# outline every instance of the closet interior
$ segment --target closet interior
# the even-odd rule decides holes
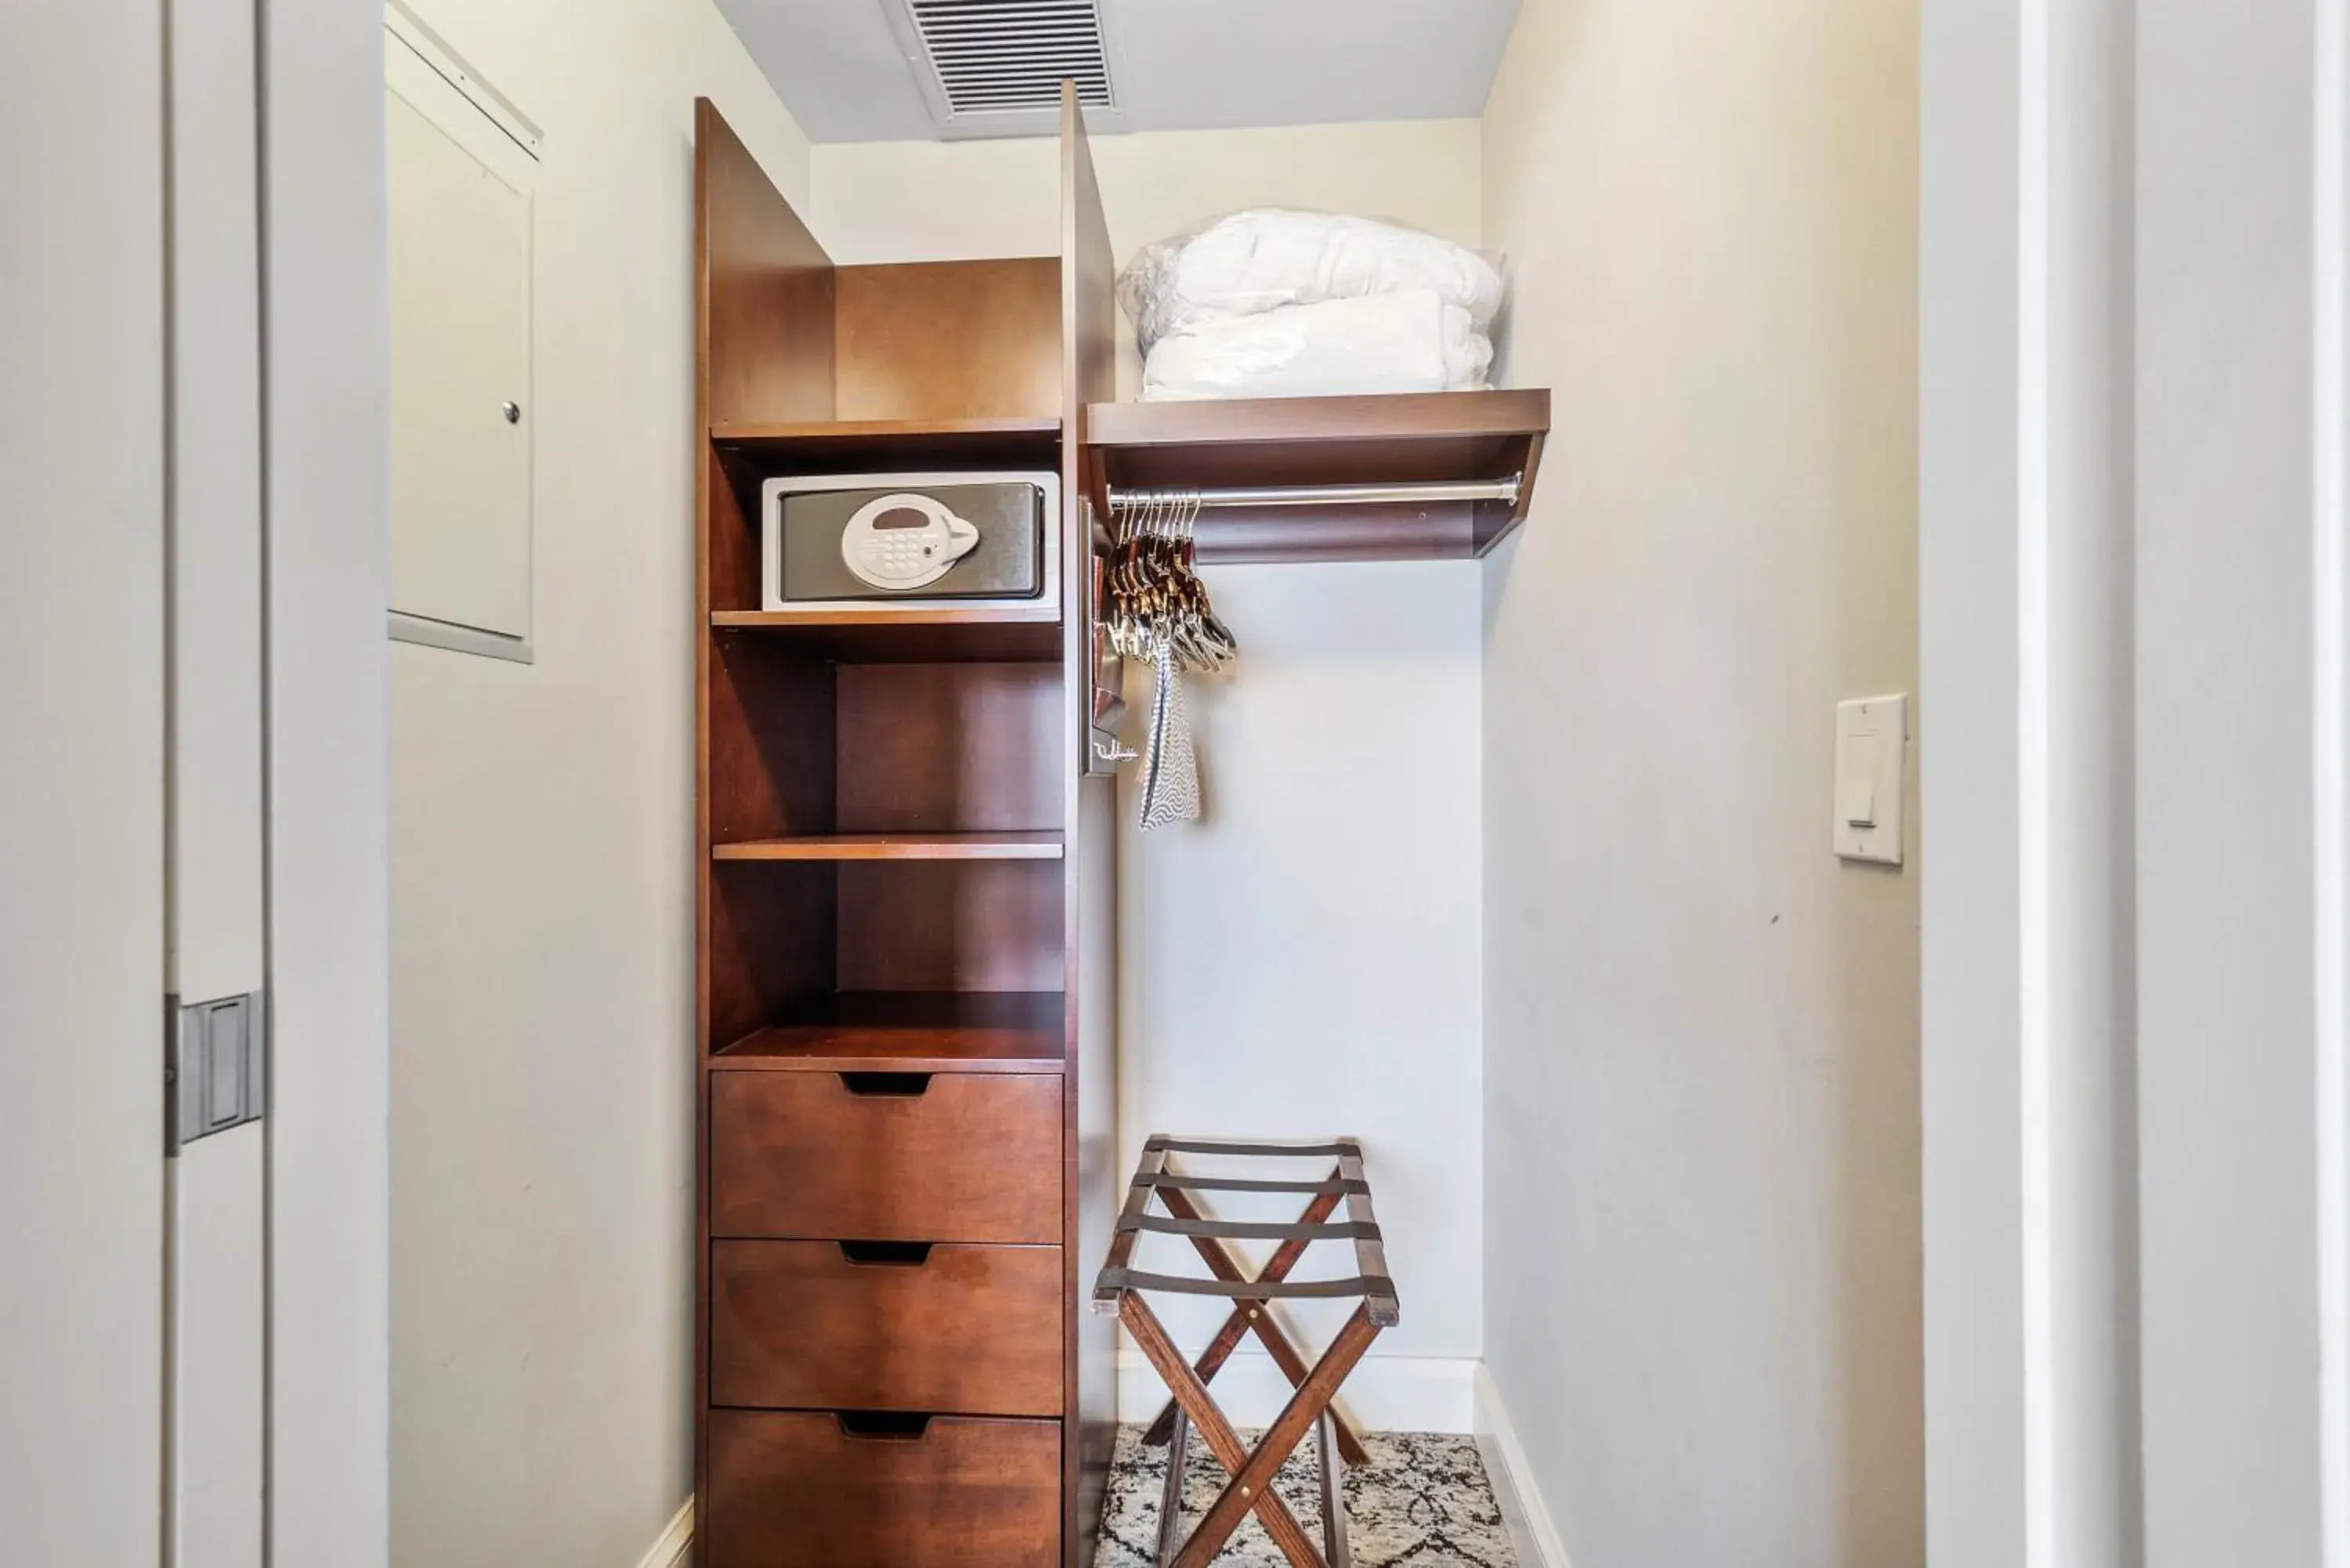
[[[1117,1414],[1114,1325],[1080,1309],[1107,1246],[1122,1185],[1115,1127],[1117,795],[1102,725],[1122,676],[1095,622],[1112,504],[1149,491],[1198,491],[1197,555],[1203,563],[1456,558],[1483,554],[1526,515],[1549,410],[1543,390],[1152,404],[1116,402],[1113,254],[1075,99],[1063,104],[1060,254],[1024,259],[836,266],[707,99],[697,105],[699,487],[698,1214],[696,1552],[706,1568],[888,1563],[901,1568],[1032,1568],[1090,1563]],[[779,477],[910,472],[1055,472],[1060,513],[1045,528],[1060,589],[1039,602],[762,607],[761,486]]]

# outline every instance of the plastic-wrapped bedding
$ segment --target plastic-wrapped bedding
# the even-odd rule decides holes
[[[1472,250],[1408,228],[1367,218],[1281,209],[1257,209],[1231,214],[1192,234],[1153,243],[1137,254],[1118,279],[1118,294],[1146,356],[1161,338],[1209,324],[1286,307],[1425,290],[1466,313],[1473,331],[1487,330],[1503,300],[1503,282],[1492,262]]]
[[[1483,386],[1492,354],[1490,340],[1474,327],[1471,311],[1425,288],[1279,308],[1205,324],[1161,337],[1145,357],[1143,399],[1149,400],[1248,397],[1336,396],[1371,392],[1414,392],[1471,389]]]

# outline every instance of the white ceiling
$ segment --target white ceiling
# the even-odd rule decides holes
[[[1096,131],[1180,130],[1478,116],[1481,112],[1521,0],[1099,0],[1118,107],[1115,114],[1088,113]],[[719,0],[720,6],[803,130],[816,142],[925,140],[942,136],[920,82],[921,63],[907,58],[889,15],[893,0]],[[1050,133],[1049,116],[993,127],[996,133]]]

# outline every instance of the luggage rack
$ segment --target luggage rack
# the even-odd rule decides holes
[[[1162,1568],[1205,1568],[1252,1510],[1293,1568],[1352,1568],[1341,1491],[1343,1466],[1365,1458],[1358,1432],[1330,1407],[1338,1388],[1380,1332],[1399,1321],[1399,1308],[1357,1139],[1340,1138],[1320,1143],[1261,1143],[1153,1137],[1148,1139],[1092,1298],[1095,1313],[1118,1316],[1171,1390],[1172,1398],[1147,1433],[1146,1442],[1171,1441],[1154,1561]],[[1247,1449],[1206,1387],[1244,1335],[1255,1333],[1295,1391],[1253,1451]],[[1222,1297],[1233,1303],[1225,1324],[1196,1366],[1186,1362],[1143,1297],[1145,1292]],[[1322,1357],[1310,1367],[1270,1310],[1276,1299],[1351,1299],[1359,1303]],[[1315,1431],[1321,1470],[1322,1547],[1319,1551],[1272,1486],[1274,1478],[1310,1427]],[[1232,1479],[1189,1539],[1177,1545],[1190,1429],[1192,1426]],[[1248,1158],[1331,1158],[1335,1168],[1321,1180],[1194,1174],[1171,1168],[1171,1155]],[[1219,1220],[1203,1214],[1191,1194],[1209,1191],[1306,1194],[1311,1199],[1296,1221]],[[1197,1249],[1213,1278],[1139,1272],[1131,1266],[1136,1242],[1144,1232],[1184,1237]],[[1345,1241],[1353,1245],[1357,1272],[1345,1279],[1297,1282],[1286,1276],[1317,1241]],[[1282,1243],[1262,1271],[1251,1276],[1227,1243],[1238,1240],[1274,1240]],[[1348,1218],[1330,1220],[1342,1203]],[[1154,1197],[1166,1213],[1149,1212]]]

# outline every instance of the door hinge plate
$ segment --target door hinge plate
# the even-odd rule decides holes
[[[262,1117],[265,1107],[267,1046],[265,992],[255,992],[237,996],[189,1003],[167,997],[166,1075],[167,1153],[175,1154],[186,1144]]]

